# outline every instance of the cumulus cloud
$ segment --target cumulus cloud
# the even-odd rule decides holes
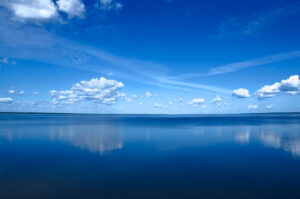
[[[13,100],[10,98],[0,98],[0,103],[11,103]]]
[[[243,88],[238,88],[240,89],[233,90],[233,91],[232,95],[239,98],[249,98],[250,96],[249,91],[248,90]]]
[[[69,18],[71,18],[75,16],[82,17],[83,17],[83,13],[85,12],[85,7],[81,0],[58,0],[57,2],[58,8],[59,10],[64,12],[67,13]]]
[[[118,10],[122,9],[123,6],[122,5],[120,2],[117,2],[113,0],[98,0],[96,5],[99,9],[106,10]]]
[[[290,76],[288,79],[284,80],[281,80],[281,82],[279,88],[280,91],[289,93],[290,92],[292,94],[299,94],[300,92],[300,83],[299,76],[297,75],[292,75],[294,76]]]
[[[267,109],[271,109],[275,106],[273,105],[267,105],[266,107]]]
[[[113,104],[117,101],[125,98],[125,94],[119,91],[124,87],[123,83],[115,80],[109,80],[103,77],[99,78],[101,79],[95,78],[88,81],[82,81],[73,85],[70,90],[58,91],[54,90],[50,91],[50,95],[54,104],[70,104],[78,102],[89,102],[103,104]]]
[[[130,96],[134,99],[138,98],[139,97],[135,94],[134,94]]]
[[[147,98],[153,97],[152,96],[152,94],[151,93],[147,91],[145,94]]]
[[[258,105],[248,105],[248,109],[251,109],[249,110],[253,109],[257,109],[258,107]]]
[[[85,7],[81,0],[60,0],[56,1],[56,5],[53,0],[3,0],[5,1],[0,3],[0,4],[12,10],[12,11],[17,18],[23,20],[31,19],[32,20],[47,20],[59,17],[59,12],[57,11],[65,12],[68,16],[70,18],[77,16],[82,17],[85,10]]]
[[[216,96],[212,101],[212,103],[216,104],[222,102],[222,98],[220,96]]]
[[[16,91],[12,89],[8,91],[8,94],[14,94],[15,92]]]
[[[155,108],[162,108],[163,106],[163,104],[161,103],[154,103],[153,106]]]
[[[223,99],[219,96],[216,96],[212,101],[212,103],[216,105],[217,107],[221,107],[223,105],[227,105],[227,103],[225,103]]]
[[[13,89],[9,89],[11,90],[8,90],[8,94],[14,95],[12,94],[19,95],[24,95],[25,92],[23,90],[18,92]]]
[[[280,83],[276,82],[278,83],[276,83],[272,85],[266,85],[264,86],[256,92],[256,94],[260,99],[265,98],[269,98],[274,96],[281,91],[279,89]]]
[[[204,98],[196,98],[192,99],[192,100],[188,102],[188,104],[196,106],[201,105],[203,105],[205,102]]]
[[[13,11],[16,17],[23,19],[46,19],[53,18],[57,16],[57,10],[55,5],[52,0],[12,0],[10,1],[5,1],[7,2],[7,6]]]
[[[284,92],[288,94],[294,94],[292,95],[299,94],[300,92],[300,83],[299,76],[297,75],[293,75],[288,78],[289,79],[281,80],[281,82],[277,82],[272,85],[266,85],[261,88],[262,89],[257,90],[256,94],[260,100],[261,99],[266,98],[273,97],[277,94],[281,92]]]

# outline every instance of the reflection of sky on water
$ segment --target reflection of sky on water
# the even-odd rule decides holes
[[[241,127],[241,128],[240,132],[239,132],[235,134],[235,138],[236,142],[241,143],[245,143],[245,144],[249,142],[250,140],[250,129],[247,125],[247,127]]]
[[[1,128],[0,137],[4,137],[11,142],[24,139],[40,139],[54,141],[66,142],[73,146],[93,152],[98,152],[102,154],[107,151],[121,149],[123,146],[120,130],[118,126],[110,125],[79,125],[73,124],[75,125],[61,125],[39,126],[38,125],[34,127],[32,126],[13,127]]]
[[[300,156],[300,126],[298,125],[292,125],[288,126],[276,126],[272,128],[263,128],[262,126],[259,136],[259,140],[266,146],[271,147],[276,149],[280,149],[290,153],[296,156]]]
[[[50,140],[55,140],[64,141],[82,149],[86,149],[92,152],[104,153],[104,152],[122,148],[123,146],[122,142],[121,135],[117,127],[113,126],[101,125],[70,125],[66,126],[51,126],[50,131]]]
[[[0,123],[0,137],[5,137],[8,141],[12,142],[19,139],[42,139],[54,142],[64,142],[81,149],[102,154],[108,151],[117,150],[122,150],[125,143],[150,144],[158,149],[165,150],[174,150],[180,148],[196,147],[229,143],[241,145],[238,147],[247,147],[248,144],[259,143],[266,147],[284,151],[296,156],[300,156],[300,125],[296,123],[291,124],[287,123],[283,124],[277,123],[274,124],[270,123],[254,125],[241,125],[237,124],[233,125],[202,125],[195,123],[180,125],[173,123],[155,123],[149,122],[139,123],[137,122],[133,124],[120,120],[102,120],[90,122],[83,121],[77,122],[71,120],[66,123],[61,123],[55,120],[48,123],[43,123],[39,124],[39,120],[29,124],[25,123],[15,125],[13,120],[11,123]]]

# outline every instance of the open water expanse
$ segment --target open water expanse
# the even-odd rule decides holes
[[[226,198],[231,199],[258,199],[263,198],[300,199],[300,114],[250,114],[228,115],[112,115],[56,114],[0,114],[0,199],[14,198],[73,199],[77,198],[92,199],[98,198],[105,199],[148,199]]]

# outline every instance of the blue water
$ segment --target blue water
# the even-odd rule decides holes
[[[25,198],[31,199],[38,198],[49,199],[60,198],[65,199],[69,198],[134,199],[150,198],[157,199],[196,198],[215,198],[244,199],[277,198],[300,199],[300,114],[269,114],[190,116],[138,115],[82,115],[60,114],[0,114],[0,198]]]

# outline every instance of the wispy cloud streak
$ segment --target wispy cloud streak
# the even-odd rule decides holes
[[[236,62],[224,65],[219,66],[214,68],[211,68],[208,72],[204,73],[187,73],[173,77],[172,79],[186,79],[200,77],[218,75],[226,73],[233,72],[247,68],[258,66],[266,64],[278,62],[294,58],[299,58],[300,56],[300,51],[294,51],[290,52],[272,55],[259,58],[245,61],[241,62]]]

